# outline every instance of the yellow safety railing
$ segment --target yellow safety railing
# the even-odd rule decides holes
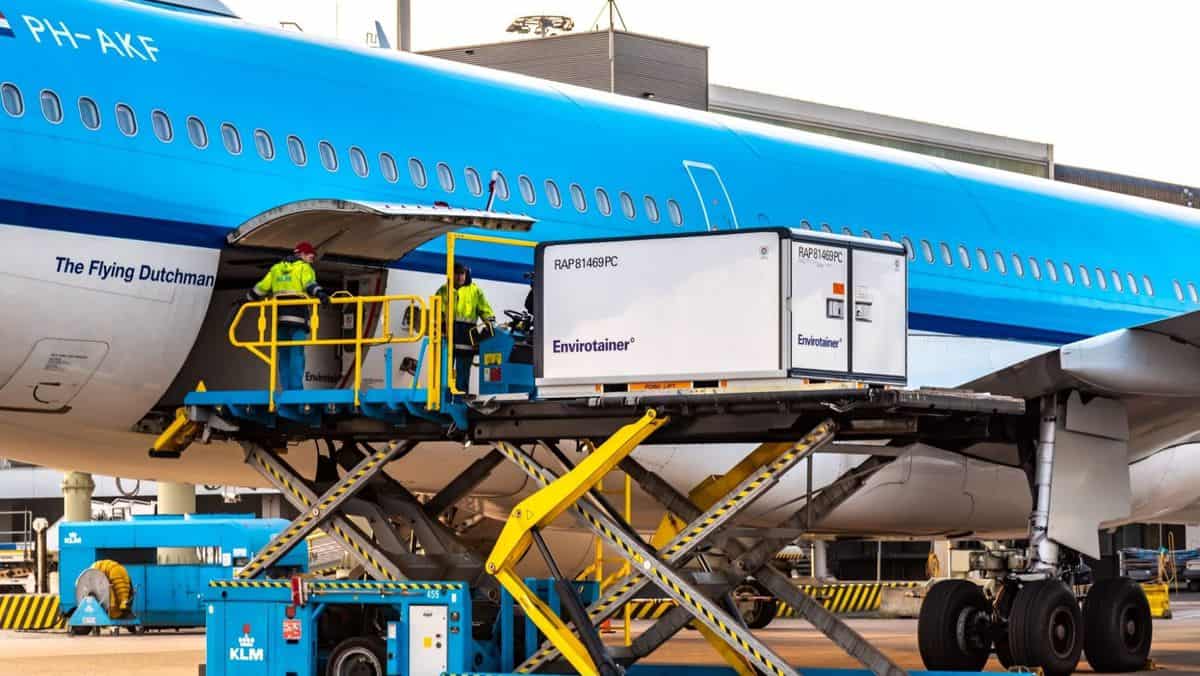
[[[228,335],[231,345],[248,350],[269,366],[269,409],[275,411],[275,392],[278,382],[278,349],[285,347],[320,346],[337,346],[352,347],[354,351],[354,405],[359,406],[362,387],[362,363],[365,348],[378,345],[416,343],[430,334],[431,363],[440,367],[440,335],[434,339],[429,325],[439,326],[440,316],[434,322],[428,311],[431,305],[440,310],[440,299],[408,295],[352,296],[344,292],[337,292],[329,301],[335,306],[354,305],[355,332],[353,337],[319,338],[319,299],[291,296],[281,296],[243,304],[238,310],[229,327]],[[279,340],[280,307],[311,307],[309,318],[310,337],[302,340]],[[410,318],[405,334],[393,335],[391,327],[391,311],[394,304],[407,304]],[[363,336],[365,308],[372,305],[380,305],[380,333],[376,336]],[[250,340],[240,339],[237,334],[244,316],[257,309],[257,338]],[[437,392],[440,387],[440,369],[432,368],[427,379],[430,393]]]
[[[456,319],[456,306],[454,264],[456,242],[460,240],[529,248],[537,247],[537,242],[532,241],[486,235],[480,235],[460,233],[447,233],[446,238],[446,271],[447,283],[446,305],[444,309],[445,319],[445,335],[448,341],[453,341],[454,333],[454,323]],[[450,391],[452,395],[466,394],[457,389],[454,376],[455,370],[455,358],[453,347],[449,351],[447,374]]]

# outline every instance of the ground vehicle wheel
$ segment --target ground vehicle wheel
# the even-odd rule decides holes
[[[95,627],[87,626],[69,626],[69,633],[74,636],[84,636],[88,635],[92,633]]]
[[[1083,626],[1082,613],[1073,593],[1059,580],[1043,580],[1029,583],[1022,587],[1014,600],[1009,619],[1008,638],[1012,657],[1016,665],[1042,668],[1046,676],[1069,676],[1077,667],[1083,645]]]
[[[1140,670],[1147,663],[1152,641],[1152,622],[1149,605],[1144,593],[1138,584],[1127,578],[1118,578],[1098,582],[1093,584],[1083,604],[1084,634],[1084,649],[1087,661],[1096,672],[1127,672]]]
[[[734,592],[734,600],[746,626],[751,629],[759,629],[764,628],[776,617],[778,605],[775,599],[768,590],[756,581],[750,581],[738,586]]]
[[[991,640],[991,608],[979,586],[966,580],[947,580],[934,584],[928,591],[922,604],[918,622],[918,636],[919,650],[926,668],[932,671],[981,671],[990,656]]]
[[[383,641],[375,637],[353,637],[340,642],[332,651],[327,665],[326,676],[384,676],[386,672],[386,647]]]
[[[1200,579],[1191,579],[1187,581],[1187,590],[1190,592],[1195,592],[1200,591]]]

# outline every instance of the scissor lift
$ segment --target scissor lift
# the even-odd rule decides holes
[[[797,511],[771,528],[746,528],[739,517],[800,463],[837,439],[898,439],[908,441],[1009,441],[1025,407],[1021,400],[955,391],[910,391],[850,386],[749,394],[659,395],[543,401],[521,395],[480,402],[463,401],[452,388],[453,356],[440,297],[337,297],[334,303],[351,304],[360,320],[366,303],[401,303],[424,309],[407,335],[339,338],[356,350],[355,379],[349,389],[296,391],[198,391],[190,394],[176,424],[159,438],[154,453],[177,456],[191,439],[229,439],[242,444],[246,460],[301,513],[238,573],[238,581],[253,582],[317,527],[341,543],[368,577],[384,582],[411,580],[467,583],[476,602],[500,604],[502,586],[546,638],[539,649],[502,669],[522,673],[575,671],[583,676],[612,676],[658,649],[688,623],[695,626],[738,675],[797,676],[797,671],[742,623],[730,594],[751,577],[875,674],[897,676],[905,671],[773,567],[772,557],[857,491],[889,458],[876,455],[819,492],[811,492]],[[515,507],[490,553],[476,551],[441,520],[443,513],[469,494],[505,460],[514,464],[540,488]],[[541,532],[567,513],[629,563],[629,573],[609,586],[586,608],[557,564]],[[684,495],[632,457],[639,444],[645,442],[691,444],[738,441],[762,444],[722,476],[711,478]],[[424,502],[384,472],[422,442],[449,439],[493,447]],[[382,388],[363,388],[360,359],[368,344],[385,348],[399,342],[420,342],[424,386],[395,387],[389,374]],[[649,542],[596,489],[603,476],[619,468],[663,504],[664,518]],[[652,585],[676,604],[626,648],[612,650],[602,643],[597,627]],[[564,617],[559,617],[517,574],[518,563],[535,546],[553,574]],[[281,342],[268,326],[282,304],[316,304],[305,300],[271,300],[249,305],[238,314],[259,310],[259,337],[241,345],[261,356],[272,370]],[[291,440],[326,440],[315,477],[301,476],[279,450]],[[557,450],[559,441],[601,440],[576,466]],[[544,466],[529,449],[542,444],[563,466],[561,471]],[[371,535],[355,524],[355,516],[371,523]]]

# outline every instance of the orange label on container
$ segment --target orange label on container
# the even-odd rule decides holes
[[[835,295],[845,295],[845,285],[840,282],[834,282],[832,286],[832,293]]]
[[[628,391],[649,391],[660,390],[683,389],[688,389],[692,387],[692,383],[688,381],[680,382],[660,382],[638,383],[633,383],[628,386]]]

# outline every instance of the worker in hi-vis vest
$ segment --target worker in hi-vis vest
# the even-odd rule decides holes
[[[468,392],[472,362],[477,349],[477,345],[471,336],[479,321],[483,321],[490,332],[495,319],[494,313],[481,288],[473,282],[469,268],[457,262],[454,267],[455,279],[455,317],[453,343],[454,348],[455,378],[456,389],[464,394]],[[436,293],[442,298],[443,307],[447,307],[447,288],[444,283]]]
[[[317,252],[309,242],[304,241],[297,244],[292,255],[272,266],[265,276],[247,294],[248,301],[259,301],[269,297],[280,298],[300,298],[317,297],[323,306],[330,304],[330,296],[317,282],[313,264]],[[279,382],[281,390],[304,390],[305,368],[305,345],[278,347]],[[309,318],[312,308],[306,305],[285,305],[279,307],[277,337],[280,342],[307,340],[309,334]]]

